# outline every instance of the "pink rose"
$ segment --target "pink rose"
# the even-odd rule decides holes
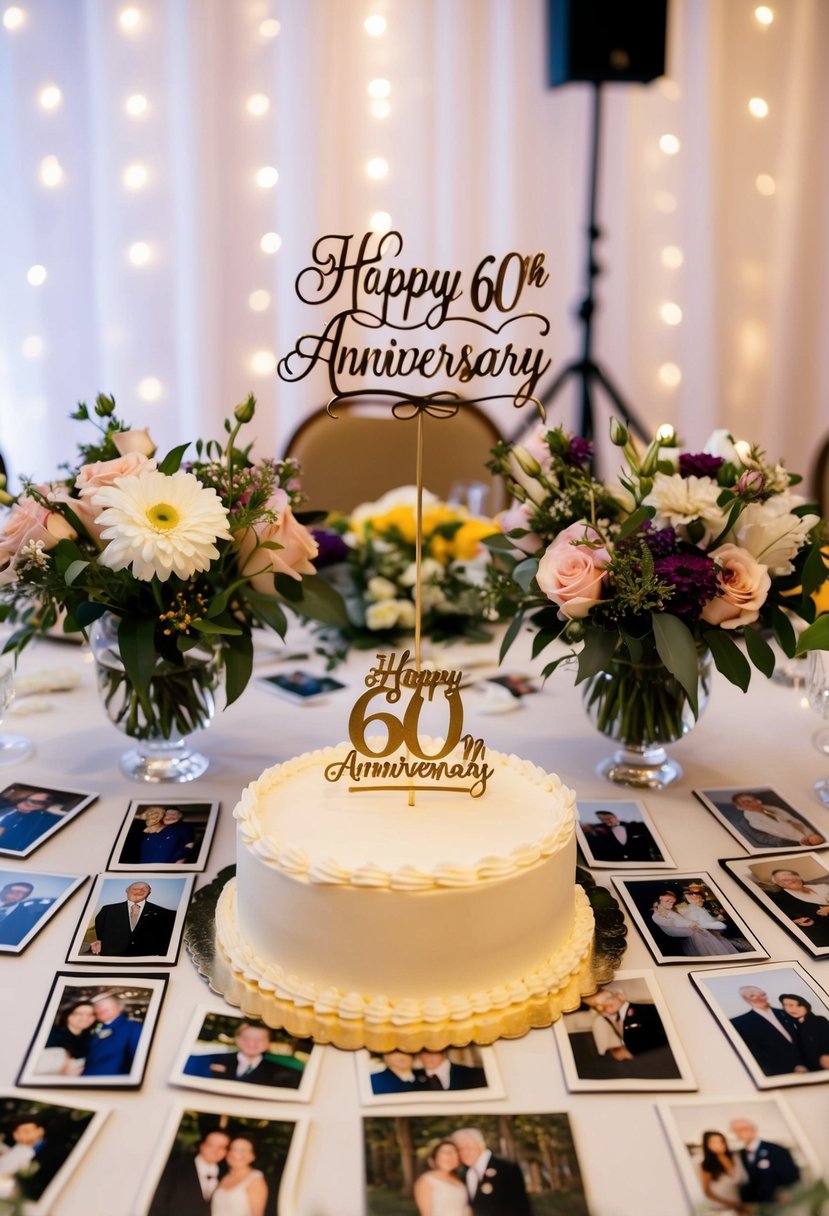
[[[759,563],[748,551],[728,542],[708,554],[720,567],[718,578],[721,594],[711,599],[703,608],[701,616],[707,623],[727,629],[734,629],[755,622],[766,599],[771,585],[771,579],[767,567]]]
[[[275,595],[274,574],[283,573],[297,580],[304,574],[317,573],[311,561],[318,553],[318,544],[309,531],[296,520],[290,507],[288,494],[281,488],[274,492],[266,505],[276,516],[276,523],[262,521],[253,527],[245,529],[239,540],[239,568],[243,577],[250,577],[252,588],[263,594]],[[273,542],[283,547],[277,549],[263,548],[263,542]]]
[[[156,450],[156,445],[150,436],[147,428],[112,433],[112,440],[121,457],[137,453],[149,458],[153,456]]]
[[[530,509],[528,504],[514,502],[512,506],[498,515],[496,521],[503,533],[507,533],[515,529],[522,529],[527,530],[527,535],[519,538],[512,538],[512,544],[518,549],[528,554],[535,554],[541,546],[542,542],[540,537],[531,531],[531,527],[529,519]]]
[[[78,499],[66,499],[95,542],[101,546],[100,532],[96,520],[104,506],[95,504],[94,495],[102,488],[112,485],[118,478],[133,474],[144,469],[154,470],[157,463],[138,451],[124,453],[116,459],[107,461],[100,461],[83,465],[79,471],[74,484],[79,495]],[[125,432],[124,435],[143,434],[143,432]]]
[[[17,579],[16,559],[20,549],[30,541],[41,541],[44,549],[51,549],[62,539],[74,539],[78,535],[67,520],[59,513],[51,511],[29,495],[23,495],[9,512],[0,536],[0,585],[7,585]],[[37,488],[45,497],[50,493],[50,487],[45,485]]]
[[[607,549],[601,545],[598,533],[584,521],[570,526],[559,534],[540,560],[536,577],[539,586],[551,601],[559,605],[559,615],[571,619],[583,618],[601,600],[604,570],[609,560]],[[583,541],[597,542],[596,547]]]

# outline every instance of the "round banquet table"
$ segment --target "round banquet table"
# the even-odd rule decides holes
[[[692,788],[771,785],[829,835],[829,814],[816,802],[810,786],[829,766],[810,742],[818,723],[799,691],[756,678],[747,697],[717,676],[709,706],[694,731],[671,751],[685,768],[684,778],[665,792],[642,794],[612,787],[593,771],[610,747],[584,717],[571,670],[563,666],[537,695],[525,698],[514,712],[485,716],[474,693],[465,698],[465,726],[495,750],[515,752],[559,774],[583,799],[642,797],[680,870],[709,870],[775,961],[797,959],[824,988],[829,988],[829,960],[814,961],[717,865],[717,858],[741,856],[744,850],[691,795]],[[675,1095],[567,1093],[552,1031],[536,1030],[523,1038],[494,1045],[507,1097],[478,1106],[492,1112],[569,1112],[592,1216],[676,1216],[690,1210],[655,1107],[655,1100]],[[103,871],[129,801],[159,790],[122,777],[117,762],[127,742],[106,720],[97,698],[92,660],[83,648],[40,641],[22,656],[20,673],[66,667],[80,672],[80,684],[70,692],[47,694],[47,712],[8,716],[4,728],[29,734],[36,744],[32,757],[1,772],[0,779],[97,791],[98,801],[25,860],[0,859],[6,868],[88,874]],[[135,1197],[160,1148],[159,1140],[173,1110],[198,1105],[201,1094],[169,1085],[169,1072],[194,1005],[215,1001],[184,948],[170,979],[142,1088],[134,1091],[26,1090],[40,1100],[108,1108],[110,1115],[53,1206],[54,1216],[127,1216],[138,1211]],[[207,870],[197,876],[197,891],[236,856],[233,808],[243,786],[271,764],[346,736],[347,715],[370,663],[370,654],[355,652],[335,674],[348,685],[324,703],[297,709],[251,683],[240,701],[218,716],[199,742],[210,759],[209,771],[195,782],[165,789],[182,797],[220,799],[221,811]],[[254,1109],[271,1118],[299,1117],[310,1121],[294,1202],[283,1209],[299,1216],[359,1216],[363,1211],[361,1114],[425,1113],[402,1105],[362,1110],[352,1055],[326,1046],[311,1104],[225,1101],[221,1108],[232,1114]],[[0,1088],[12,1088],[56,970],[73,970],[64,960],[90,885],[69,900],[21,956],[0,956],[0,1024],[3,1028]],[[687,966],[656,966],[632,924],[623,968],[653,968],[704,1096],[744,1098],[757,1094],[752,1081],[687,976]],[[782,1091],[829,1173],[829,1072],[826,1083]],[[297,667],[322,671],[321,661],[289,659],[308,640],[294,630],[285,649],[270,639],[257,650],[256,676]],[[505,671],[538,671],[518,644],[505,662]],[[608,871],[594,870],[597,881],[609,886]],[[475,662],[487,653],[469,648]]]

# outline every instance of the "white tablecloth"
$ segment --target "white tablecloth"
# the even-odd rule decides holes
[[[747,697],[718,678],[709,707],[694,732],[672,750],[685,767],[685,778],[667,792],[643,796],[681,871],[709,869],[775,960],[797,959],[825,987],[829,987],[829,961],[813,961],[717,865],[717,858],[741,855],[738,843],[691,797],[691,788],[771,784],[829,834],[829,814],[815,802],[810,785],[829,765],[810,743],[818,722],[797,692],[758,678]],[[593,1216],[676,1216],[689,1210],[651,1095],[571,1095],[566,1091],[551,1030],[539,1030],[518,1041],[498,1043],[495,1048],[507,1095],[493,1111],[569,1111]],[[32,758],[0,773],[0,777],[96,790],[100,800],[25,861],[10,862],[8,867],[84,873],[103,870],[129,800],[153,792],[122,777],[116,763],[127,742],[107,722],[97,700],[92,662],[79,648],[41,643],[23,655],[22,673],[50,666],[72,666],[83,673],[77,691],[50,695],[51,711],[24,717],[9,716],[4,726],[30,734],[37,745]],[[38,1090],[38,1098],[63,1102],[93,1098],[113,1112],[54,1207],[55,1216],[124,1216],[135,1211],[134,1200],[172,1106],[198,1105],[198,1093],[172,1089],[167,1079],[192,1007],[209,999],[207,988],[184,951],[171,979],[142,1089],[118,1093]],[[204,778],[177,788],[181,796],[219,798],[223,807],[207,872],[196,880],[199,887],[234,858],[233,806],[242,787],[271,763],[346,736],[347,716],[370,656],[355,654],[344,671],[350,688],[322,705],[295,709],[251,684],[239,702],[221,715],[201,740],[212,764]],[[363,1211],[361,1113],[353,1057],[326,1047],[313,1104],[256,1104],[271,1117],[300,1115],[312,1119],[299,1184],[298,1216],[356,1216]],[[497,750],[516,752],[556,772],[584,798],[638,796],[614,791],[593,769],[610,748],[587,724],[568,669],[560,669],[539,695],[526,699],[515,713],[484,717],[467,697],[466,726]],[[0,956],[1,1087],[12,1086],[56,970],[61,969],[88,887],[60,911],[22,957]],[[725,1097],[754,1096],[753,1083],[681,967],[654,968],[704,1095]],[[829,1176],[829,1083],[785,1091],[785,1097],[810,1135]],[[624,966],[636,969],[655,965],[632,925]],[[530,669],[513,655],[507,660],[507,670]],[[224,1108],[241,1114],[246,1104],[231,1099]],[[273,661],[256,664],[258,674],[278,669]]]

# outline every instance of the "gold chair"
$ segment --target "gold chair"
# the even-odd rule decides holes
[[[285,447],[285,456],[297,459],[302,466],[302,487],[307,499],[304,509],[350,511],[364,501],[373,501],[391,489],[416,482],[416,419],[400,420],[393,417],[389,407],[356,400],[350,403],[338,403],[333,418],[321,406],[296,429]],[[493,446],[501,437],[493,421],[476,406],[462,402],[455,417],[440,419],[424,414],[424,487],[446,501],[450,496],[489,516],[506,507],[506,493],[502,480],[484,467]],[[478,491],[473,483],[485,488]]]

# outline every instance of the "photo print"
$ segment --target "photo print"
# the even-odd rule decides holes
[[[294,1195],[306,1130],[304,1121],[266,1118],[256,1113],[239,1114],[201,1107],[175,1110],[162,1139],[159,1154],[147,1173],[147,1179],[133,1210],[137,1216],[189,1216],[198,1213],[246,1214],[263,1212],[267,1216],[295,1211]]]
[[[687,872],[651,878],[613,876],[612,880],[645,942],[658,964],[731,961],[737,956],[744,961],[767,958],[768,954],[706,872]]]
[[[174,965],[179,951],[186,913],[195,880],[195,875],[183,875],[179,877],[104,874],[97,877],[89,896],[67,956],[67,962],[110,966],[121,963],[136,965]]]
[[[111,854],[108,866],[109,871],[139,871],[143,873],[168,873],[199,872],[205,869],[217,821],[220,803],[216,801],[185,800],[177,798],[157,799],[131,801]]]
[[[226,1008],[217,1010],[200,1007],[196,1011],[186,1032],[170,1078],[173,1084],[218,1094],[283,1101],[309,1101],[312,1095],[322,1055],[310,1039],[297,1038],[282,1031],[271,1029],[259,1020],[244,1018]]]
[[[86,880],[88,876],[53,874],[30,871],[0,869],[0,953],[20,954],[35,936],[58,910]]]
[[[783,854],[757,859],[724,859],[720,863],[761,906],[806,950],[815,958],[829,957],[829,854],[804,853]]]
[[[118,1088],[138,1088],[141,1084],[167,981],[164,975],[119,975],[105,976],[58,972],[16,1084],[41,1087]]]
[[[26,782],[15,782],[0,789],[0,854],[25,858],[96,800],[98,795],[94,793],[48,787]]]
[[[747,967],[733,967],[691,973],[691,977],[758,1088],[762,1089],[829,1082],[829,996],[795,961]]]
[[[588,866],[602,868],[619,867],[676,869],[675,864],[643,804],[637,800],[579,800],[577,802],[577,837]]]
[[[0,1090],[0,1211],[23,1216],[46,1216],[54,1211],[54,1204],[61,1190],[104,1122],[107,1112],[94,1108],[69,1106],[41,1101],[17,1091]]]
[[[781,850],[814,849],[827,845],[826,828],[820,830],[801,812],[793,807],[773,789],[766,787],[741,787],[720,789],[692,790],[694,795],[739,842],[751,855],[763,854]]]
[[[813,1206],[798,1206],[797,1198],[808,1195],[820,1177],[820,1167],[814,1151],[783,1099],[760,1097],[722,1099],[703,1097],[659,1102],[658,1110],[694,1216],[713,1216],[727,1212],[762,1212],[773,1213],[815,1211]]]
[[[566,1113],[533,1114],[498,1114],[461,1111],[446,1115],[363,1118],[366,1171],[366,1216],[423,1216],[439,1211],[466,1216],[470,1210],[524,1216],[540,1216],[560,1212],[572,1216],[588,1216],[588,1207],[579,1162]]]
[[[419,1104],[459,1100],[463,1102],[505,1097],[505,1093],[492,1048],[470,1045],[464,1048],[448,1047],[439,1051],[423,1050],[416,1054],[394,1051],[383,1054],[361,1051],[355,1055],[362,1104],[399,1102]]]
[[[580,1008],[561,1017],[553,1026],[568,1089],[572,1092],[689,1091],[697,1088],[693,1072],[652,972],[619,971],[612,981],[604,985],[592,996],[583,998]]]

